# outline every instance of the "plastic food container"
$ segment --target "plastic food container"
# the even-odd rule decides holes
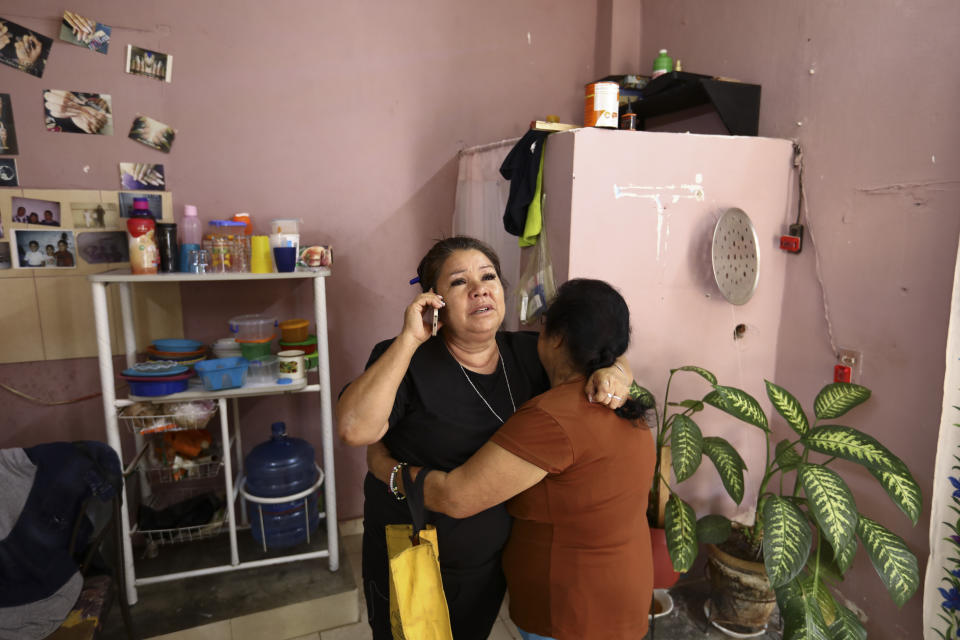
[[[237,342],[268,342],[274,338],[277,321],[275,317],[267,316],[259,314],[249,314],[232,318],[229,322],[229,329],[235,334],[234,337]]]
[[[257,359],[250,361],[248,369],[246,382],[251,385],[258,384],[275,384],[279,374],[278,363],[278,356],[268,355]]]
[[[304,319],[293,319],[280,322],[279,325],[281,333],[281,341],[289,343],[293,343],[303,341],[308,338],[308,321]]]
[[[302,350],[306,355],[315,354],[317,349],[317,339],[315,335],[309,335],[305,340],[298,342],[288,342],[284,340],[280,341],[281,350],[290,350],[288,349]]]
[[[208,391],[216,391],[243,386],[249,362],[241,357],[207,360],[199,362],[195,365],[196,372],[201,376],[204,388]]]
[[[240,351],[242,357],[249,361],[257,360],[265,357],[271,355],[271,341],[265,342],[243,342],[239,343]]]
[[[212,349],[214,356],[218,358],[241,357],[242,355],[240,344],[234,338],[230,337],[231,338],[222,338],[218,340],[213,344]]]
[[[242,245],[238,245],[238,237],[243,236],[245,229],[245,223],[223,220],[213,220],[209,222],[208,230],[203,239],[203,248],[210,252],[210,271],[215,273],[240,271],[242,266],[238,264],[238,251],[242,251]]]
[[[319,359],[319,355],[314,351],[313,353],[309,353],[305,355],[305,367],[307,371],[314,371],[318,369]]]
[[[177,375],[169,376],[146,377],[121,375],[120,377],[127,381],[131,395],[145,397],[163,396],[181,392],[186,390],[188,386],[188,379],[193,376],[192,370]]]

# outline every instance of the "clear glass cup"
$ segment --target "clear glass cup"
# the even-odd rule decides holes
[[[210,253],[207,249],[190,250],[188,257],[189,272],[202,274],[208,272],[210,267]]]

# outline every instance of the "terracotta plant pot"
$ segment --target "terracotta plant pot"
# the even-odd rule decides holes
[[[710,619],[728,629],[737,632],[751,633],[761,630],[765,627],[776,605],[776,598],[768,580],[763,563],[738,558],[723,551],[713,544],[707,544],[707,564],[711,586],[710,605]]]
[[[681,574],[674,570],[666,543],[665,529],[650,527],[651,542],[653,559],[653,585],[655,589],[668,589],[676,583]]]

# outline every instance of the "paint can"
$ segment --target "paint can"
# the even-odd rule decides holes
[[[585,85],[585,93],[584,126],[617,128],[618,124],[619,98],[619,85],[615,82],[596,82]]]

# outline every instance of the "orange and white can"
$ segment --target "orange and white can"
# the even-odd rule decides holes
[[[618,128],[619,94],[619,85],[615,82],[595,82],[586,85],[585,92],[584,126],[607,127]]]

